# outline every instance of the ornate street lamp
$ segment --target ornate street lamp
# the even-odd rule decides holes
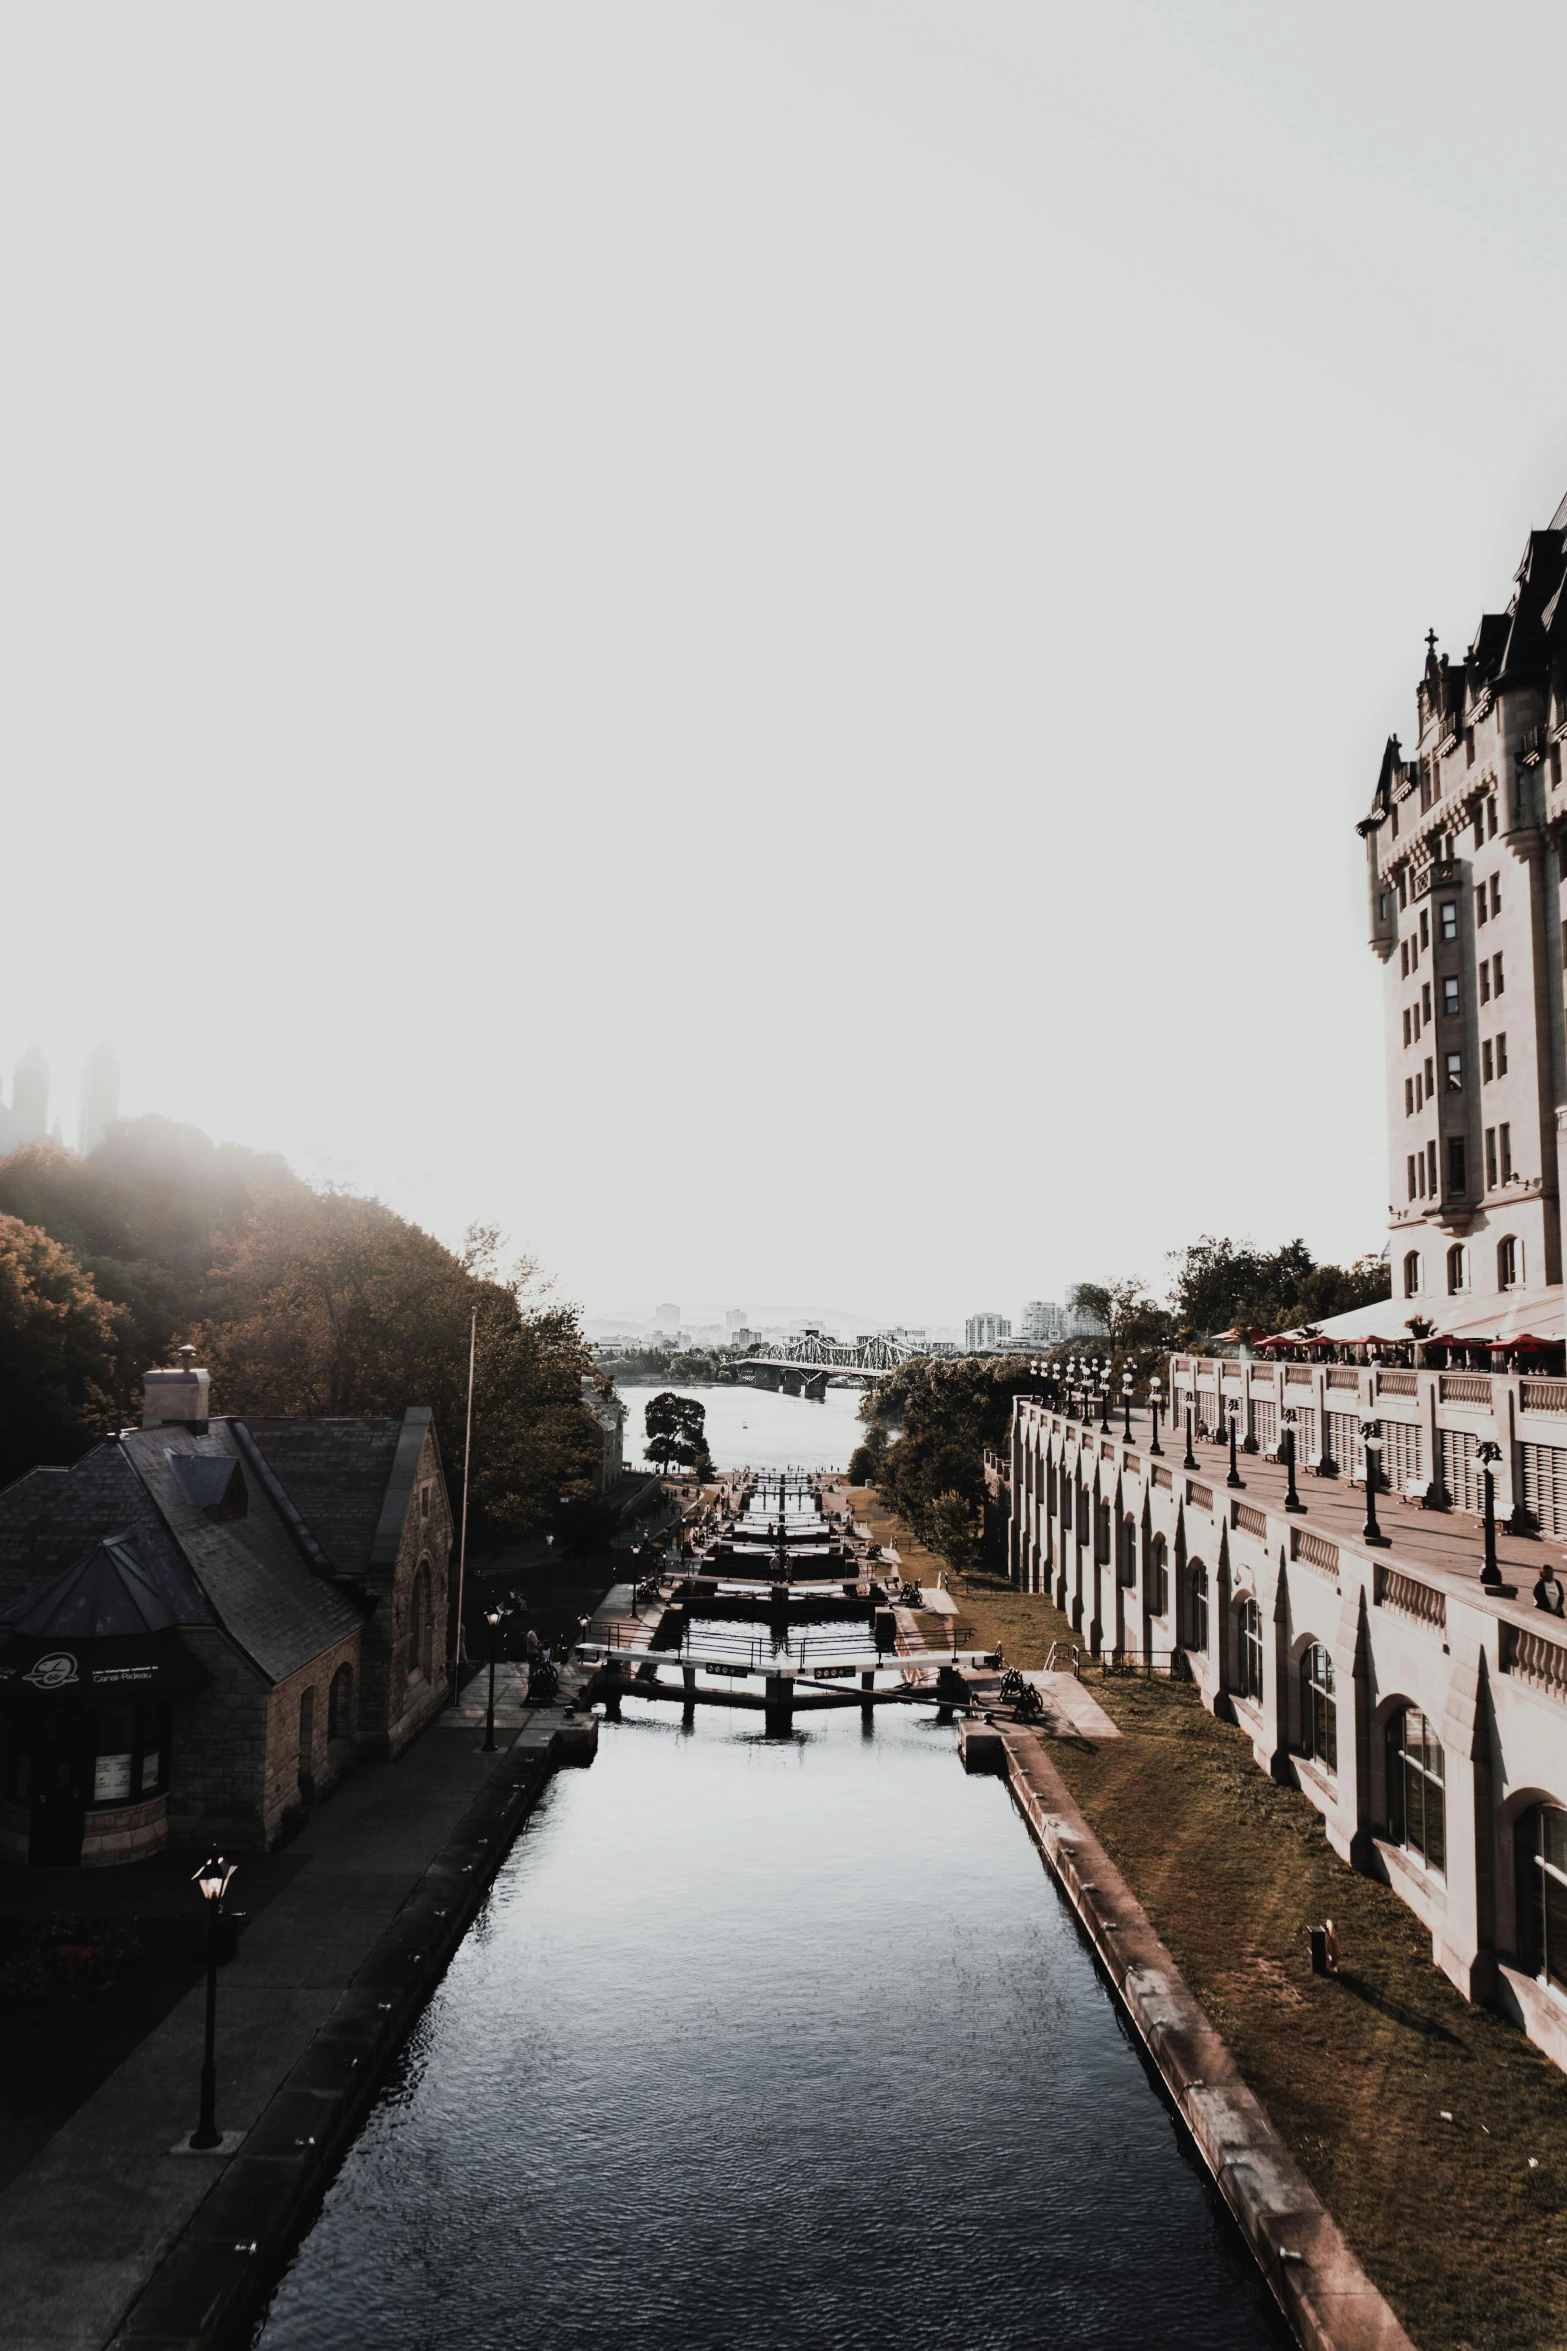
[[[1185,1413],[1186,1445],[1183,1467],[1190,1472],[1196,1470],[1199,1465],[1194,1449],[1194,1404],[1189,1390]]]
[[[1129,1445],[1132,1439],[1131,1412],[1133,1378],[1132,1371],[1128,1368],[1123,1371],[1122,1394],[1124,1421],[1124,1441]]]
[[[1484,1562],[1481,1573],[1481,1582],[1487,1585],[1500,1584],[1501,1578],[1496,1553],[1496,1538],[1493,1465],[1502,1459],[1501,1446],[1492,1440],[1485,1440],[1477,1447],[1478,1458],[1482,1464],[1484,1504],[1483,1522],[1484,1530]]]
[[[224,1895],[236,1869],[220,1854],[213,1854],[193,1878],[206,1904],[207,1987],[204,2054],[200,2080],[200,2116],[197,2129],[187,2142],[193,2150],[219,2149],[223,2141],[215,2117],[215,2039],[218,1960]]]
[[[1153,1375],[1149,1382],[1149,1396],[1152,1432],[1148,1450],[1152,1456],[1161,1456],[1162,1450],[1158,1440],[1160,1407],[1162,1386],[1159,1376]]]
[[[1111,1399],[1109,1359],[1105,1359],[1099,1367],[1098,1377],[1101,1399],[1100,1433],[1107,1436],[1113,1433],[1110,1420]]]
[[[1366,1516],[1362,1534],[1363,1541],[1373,1547],[1389,1547],[1389,1539],[1382,1534],[1376,1516],[1375,1498],[1379,1455],[1384,1446],[1379,1421],[1369,1417],[1360,1422],[1360,1431],[1365,1452],[1366,1472]]]
[[[1292,1407],[1285,1407],[1281,1413],[1283,1428],[1282,1444],[1287,1472],[1287,1489],[1284,1507],[1287,1512],[1304,1513],[1306,1508],[1299,1498],[1296,1483],[1296,1430],[1298,1422],[1298,1411]]]
[[[1239,1475],[1237,1461],[1237,1437],[1240,1415],[1238,1400],[1230,1399],[1226,1414],[1228,1428],[1229,1464],[1226,1480],[1227,1488],[1244,1489],[1245,1482]]]

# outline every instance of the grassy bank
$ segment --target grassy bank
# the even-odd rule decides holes
[[[1209,1716],[1190,1687],[1093,1671],[1090,1687],[1124,1734],[1119,1740],[1053,1742],[1052,1757],[1350,2242],[1423,2351],[1540,2351],[1567,2343],[1567,2079],[1497,2015],[1468,2004],[1431,1962],[1429,1936],[1391,1889],[1340,1864],[1306,1798],[1257,1769],[1244,1733]],[[965,1619],[986,1646],[1002,1641],[1009,1663],[1037,1664],[1072,1628],[1052,1605],[985,1576],[948,1577]],[[1339,1928],[1342,1974],[1335,1980],[1311,1976],[1306,1929],[1328,1915]],[[933,1581],[939,1564],[874,1504],[857,1497],[857,1512]]]

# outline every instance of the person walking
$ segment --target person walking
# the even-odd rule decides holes
[[[1551,1564],[1546,1562],[1542,1567],[1533,1589],[1533,1596],[1536,1606],[1560,1618],[1564,1613],[1564,1589]]]

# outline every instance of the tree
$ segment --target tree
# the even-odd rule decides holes
[[[867,1392],[860,1414],[867,1425],[867,1446],[884,1446],[877,1482],[882,1494],[923,1540],[932,1540],[937,1502],[954,1495],[975,1519],[984,1500],[983,1457],[986,1448],[1002,1448],[1008,1441],[1013,1396],[1038,1386],[1024,1359],[972,1357],[950,1359],[923,1357],[911,1360]]]
[[[495,1230],[474,1227],[460,1257],[374,1199],[307,1191],[303,1204],[287,1203],[255,1217],[221,1255],[212,1280],[213,1313],[192,1335],[210,1365],[223,1409],[273,1415],[393,1414],[414,1402],[431,1404],[449,1478],[463,1461],[470,1322],[477,1309],[470,1537],[482,1549],[553,1524],[561,1504],[588,1500],[595,1491],[598,1438],[582,1399],[591,1364],[573,1310],[546,1302],[529,1262],[501,1271]]]
[[[1316,1263],[1303,1239],[1297,1238],[1269,1251],[1206,1234],[1174,1256],[1178,1271],[1173,1285],[1174,1319],[1180,1330],[1195,1337],[1232,1329],[1272,1331],[1312,1321],[1390,1296],[1389,1270],[1380,1258],[1364,1258],[1348,1269]]]
[[[710,1462],[705,1435],[705,1408],[699,1400],[678,1395],[672,1391],[662,1391],[650,1400],[645,1414],[645,1457],[666,1473],[673,1462],[689,1468]]]
[[[955,1572],[965,1573],[978,1563],[980,1547],[974,1511],[963,1495],[954,1490],[937,1496],[929,1511],[929,1540],[932,1546]]]
[[[0,1484],[6,1484],[40,1463],[66,1464],[80,1456],[109,1427],[114,1416],[113,1369],[120,1334],[117,1317],[101,1298],[75,1255],[44,1231],[7,1214],[0,1214]]]

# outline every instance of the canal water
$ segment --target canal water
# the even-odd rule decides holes
[[[792,1466],[816,1470],[842,1470],[866,1433],[857,1416],[863,1392],[860,1388],[829,1388],[820,1402],[740,1386],[681,1386],[668,1391],[700,1401],[705,1408],[707,1441],[718,1468],[780,1469]],[[660,1388],[631,1386],[621,1391],[628,1413],[624,1444],[627,1465],[642,1465],[646,1406]]]
[[[622,2341],[653,2351],[1024,2351],[1125,2351],[1126,2345],[1258,2347],[1285,2342],[1254,2269],[1184,2147],[1000,1781],[963,1775],[952,1730],[921,1709],[829,1712],[784,1738],[764,1736],[761,1715],[627,1702],[591,1770],[557,1776],[514,1848],[257,2329],[260,2351],[598,2351]]]

